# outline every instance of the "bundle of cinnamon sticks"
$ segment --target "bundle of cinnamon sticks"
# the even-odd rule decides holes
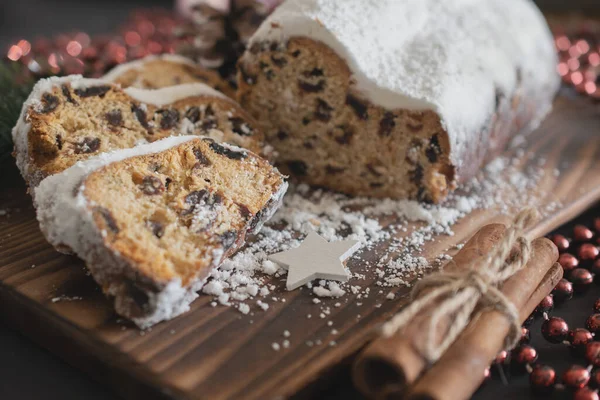
[[[367,346],[356,359],[353,372],[354,383],[367,397],[375,399],[403,399],[460,400],[469,398],[477,390],[484,378],[484,371],[503,348],[511,323],[501,311],[493,309],[482,311],[465,329],[434,365],[430,365],[425,356],[425,330],[429,328],[431,312],[435,306],[423,310],[400,330],[390,337],[380,337]],[[533,241],[531,257],[525,267],[507,280],[501,287],[502,294],[519,310],[520,322],[524,322],[543,298],[548,295],[562,277],[562,268],[557,263],[558,251],[552,241],[542,238]],[[444,267],[444,271],[460,272],[476,263],[485,261],[488,255],[501,240],[506,230],[505,225],[493,224],[484,227],[471,238],[449,264]],[[432,332],[434,341],[441,342],[449,326],[454,322],[449,316],[437,325],[436,331]]]

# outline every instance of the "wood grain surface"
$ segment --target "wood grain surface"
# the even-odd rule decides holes
[[[332,308],[327,319],[306,316],[317,311],[307,290],[276,293],[286,302],[273,302],[267,312],[243,315],[232,308],[210,306],[211,298],[203,295],[193,304],[190,312],[172,321],[160,324],[148,331],[142,332],[116,317],[110,305],[78,259],[56,253],[40,233],[30,199],[14,168],[3,168],[1,173],[4,187],[0,193],[0,210],[9,210],[8,216],[0,216],[0,315],[11,325],[95,378],[110,385],[125,398],[248,399],[269,399],[309,393],[312,385],[349,359],[372,337],[375,328],[405,304],[408,287],[396,288],[396,301],[384,300],[388,290],[357,300],[349,293],[340,307],[332,307],[336,300],[322,300]],[[531,205],[545,210],[550,203],[554,207],[530,233],[531,237],[542,235],[577,215],[600,198],[600,113],[588,102],[563,95],[557,100],[553,113],[528,141],[529,148],[537,156],[524,159],[522,169],[545,159],[546,172],[536,189],[540,194]],[[430,261],[444,250],[464,241],[486,223],[509,221],[510,214],[500,215],[492,209],[474,211],[454,226],[455,236],[441,236],[426,245],[422,255]],[[357,261],[348,266],[355,272],[365,272],[366,278],[360,286],[373,286],[377,278]],[[270,344],[283,341],[282,332],[291,331],[290,348],[274,351]],[[377,248],[362,257],[375,261]],[[321,341],[323,345],[307,346],[306,340]],[[332,336],[329,320],[339,333]],[[335,339],[336,346],[328,345]]]

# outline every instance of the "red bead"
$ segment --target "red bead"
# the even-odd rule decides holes
[[[550,312],[554,307],[554,300],[552,295],[548,295],[541,301],[537,308],[538,313]]]
[[[534,363],[537,359],[538,355],[536,349],[529,345],[521,345],[514,350],[512,354],[512,360],[521,365]]]
[[[546,340],[552,343],[560,343],[564,341],[568,337],[569,329],[567,323],[561,318],[556,317],[552,317],[542,323],[542,334]]]
[[[596,313],[596,314],[591,315],[587,318],[586,323],[586,328],[591,332],[595,334],[596,334],[600,333],[600,313]]]
[[[593,387],[598,388],[600,387],[600,369],[596,368],[591,373],[591,378],[589,384],[589,385]]]
[[[497,354],[494,363],[499,364],[503,364],[506,360],[508,356],[508,352],[504,350]]]
[[[596,313],[600,313],[600,298],[596,300],[594,304],[594,310]]]
[[[600,283],[600,259],[597,260],[596,259],[590,268],[590,272],[594,275],[596,283]]]
[[[575,392],[573,396],[573,400],[600,400],[600,398],[597,392],[587,387],[584,387],[579,389]]]
[[[550,392],[554,389],[554,385],[556,380],[556,374],[555,370],[551,367],[546,365],[537,365],[532,371],[529,376],[530,385],[533,391],[537,393],[546,393]]]
[[[578,241],[588,241],[592,239],[593,237],[593,233],[590,229],[583,225],[576,225],[573,231],[574,235],[574,239]]]
[[[562,380],[563,384],[569,387],[574,389],[581,388],[587,385],[590,379],[590,373],[585,367],[578,365],[573,365],[563,373]]]
[[[587,270],[583,268],[577,268],[571,272],[569,277],[573,285],[575,292],[581,293],[588,289],[593,282],[594,278],[592,274]]]
[[[564,252],[568,249],[570,245],[570,241],[564,236],[559,234],[556,234],[550,237],[552,241],[557,247],[560,252]]]
[[[587,343],[585,350],[585,356],[587,361],[591,364],[595,366],[600,366],[600,342],[594,341]]]
[[[556,286],[553,291],[553,297],[556,302],[563,302],[571,299],[573,295],[573,287],[571,283],[567,280],[563,278],[559,282]]]
[[[530,330],[526,327],[522,327],[521,330],[521,335],[520,344],[527,344],[529,343],[531,339]]]
[[[491,378],[491,375],[490,368],[486,368],[484,371],[484,381],[486,381]]]
[[[579,260],[573,255],[569,253],[564,253],[562,254],[561,254],[558,260],[564,271],[567,272],[572,270],[576,268],[579,264]]]
[[[583,353],[585,350],[587,344],[593,340],[593,335],[587,329],[581,328],[577,328],[570,331],[569,330],[568,339],[572,349],[579,353]]]
[[[586,244],[582,244],[578,250],[578,254],[579,258],[583,261],[587,261],[596,259],[600,253],[600,251],[597,246],[594,245],[589,243],[584,243]]]

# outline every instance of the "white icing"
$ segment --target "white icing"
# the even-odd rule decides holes
[[[497,89],[509,98],[517,92],[517,68],[521,71],[525,91],[534,90],[544,94],[532,127],[536,125],[551,107],[549,100],[558,89],[559,81],[556,71],[557,58],[551,34],[541,13],[530,0],[289,0],[279,7],[261,26],[251,40],[251,44],[266,41],[285,41],[292,37],[308,37],[324,43],[345,59],[356,80],[356,89],[374,104],[390,109],[431,109],[438,113],[449,135],[454,158],[462,155],[466,143],[485,127],[495,109],[495,97]]]
[[[163,54],[161,55],[151,55],[141,59],[122,64],[115,67],[102,77],[103,80],[111,81],[112,82],[116,80],[125,73],[131,70],[141,70],[147,62],[166,61],[177,64],[187,65],[193,67],[199,67],[193,61],[183,56],[172,54]]]
[[[202,83],[188,83],[179,85],[150,90],[130,87],[123,90],[126,94],[139,101],[144,102],[158,106],[163,106],[188,97],[199,96],[205,96],[218,97],[233,102],[230,98],[210,87]]]

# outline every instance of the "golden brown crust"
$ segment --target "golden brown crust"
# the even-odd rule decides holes
[[[139,67],[126,70],[118,76],[114,78],[113,82],[119,84],[123,87],[133,87],[145,89],[157,89],[165,87],[188,83],[203,83],[223,93],[231,98],[235,97],[235,89],[216,72],[202,67],[162,58],[157,58],[151,60],[145,61]]]
[[[449,159],[449,137],[441,125],[438,115],[432,111],[389,110],[376,106],[365,100],[352,88],[352,75],[344,60],[324,44],[305,38],[292,38],[283,48],[269,43],[253,46],[240,61],[238,77],[238,100],[243,107],[263,124],[267,140],[279,153],[278,161],[283,171],[311,184],[351,194],[378,197],[409,198],[439,202],[456,186],[455,171]]]
[[[107,151],[133,147],[139,143],[155,141],[176,134],[216,135],[216,138],[261,153],[264,135],[257,127],[257,123],[236,104],[228,99],[207,95],[188,97],[162,107],[137,101],[116,85],[99,85],[84,89],[74,89],[67,83],[43,95],[40,104],[32,105],[26,114],[31,126],[27,136],[28,175],[31,186],[36,186],[43,177],[60,172],[77,162]]]

